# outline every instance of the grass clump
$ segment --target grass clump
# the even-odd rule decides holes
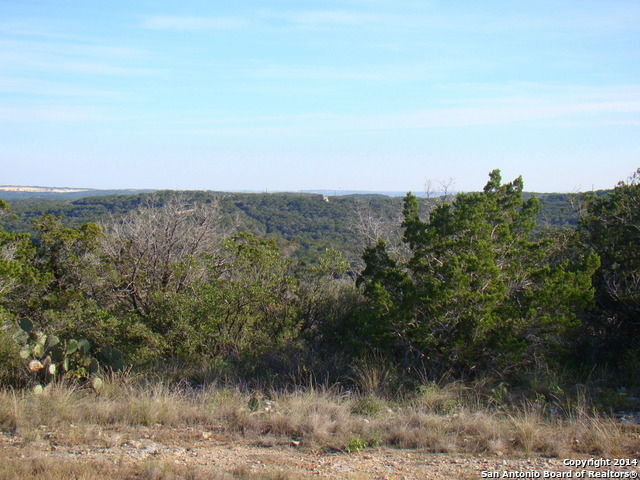
[[[441,386],[434,382],[428,382],[418,387],[414,396],[414,403],[417,407],[436,414],[443,414],[445,415],[454,413],[460,410],[466,403],[463,394],[465,390],[459,382],[449,383]]]
[[[354,400],[351,406],[351,413],[368,417],[378,417],[386,412],[388,413],[390,409],[384,401],[375,395],[366,395],[358,397]]]

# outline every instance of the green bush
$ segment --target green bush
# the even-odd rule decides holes
[[[26,385],[29,379],[23,362],[19,355],[20,348],[12,337],[11,328],[11,324],[5,324],[0,329],[0,386],[22,387]]]

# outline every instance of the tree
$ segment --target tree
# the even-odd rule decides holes
[[[156,292],[153,297],[154,301],[147,315],[146,322],[167,341],[167,354],[177,355],[185,359],[201,356],[210,358],[219,357],[228,360],[238,360],[248,357],[254,358],[269,349],[273,349],[298,332],[296,282],[290,271],[290,263],[282,254],[274,240],[262,239],[248,233],[239,233],[222,241],[221,258],[211,259],[207,276],[187,290]]]
[[[17,315],[25,314],[29,310],[30,304],[41,290],[42,282],[41,276],[34,265],[35,248],[28,235],[24,234],[11,234],[0,230],[0,310],[5,309]]]
[[[618,364],[628,362],[630,352],[640,361],[640,243],[640,168],[625,182],[620,182],[610,194],[603,196],[593,194],[586,197],[586,212],[579,224],[579,230],[586,245],[599,255],[601,265],[594,277],[596,308],[593,312],[589,325],[592,338],[590,348],[600,360]]]
[[[206,279],[210,262],[221,257],[222,241],[227,235],[227,229],[222,220],[218,202],[214,200],[208,203],[193,203],[182,197],[176,196],[159,205],[155,205],[153,196],[148,204],[131,212],[120,219],[103,226],[104,234],[101,240],[101,253],[105,267],[103,275],[106,279],[105,290],[113,300],[133,310],[143,317],[147,316],[157,293],[179,293]]]
[[[92,293],[91,289],[94,282],[98,260],[96,254],[101,234],[100,228],[95,223],[86,223],[76,229],[63,226],[60,218],[46,213],[33,222],[38,233],[37,264],[42,271],[50,280],[47,290],[47,297],[52,307],[62,309],[66,303]]]
[[[228,256],[227,268],[222,271],[214,267],[211,272],[213,276],[206,285],[203,293],[208,299],[208,312],[205,324],[210,340],[214,340],[210,345],[212,353],[232,356],[236,358],[242,355],[256,356],[266,349],[275,347],[297,332],[297,310],[296,281],[291,274],[289,260],[283,257],[274,239],[261,239],[249,233],[239,233],[224,241],[224,247]]]
[[[28,314],[42,290],[44,279],[34,264],[36,249],[28,234],[18,234],[5,232],[0,226],[0,321],[5,319],[8,312],[10,316],[18,316]],[[9,212],[9,206],[4,200],[0,199],[0,217]]]
[[[571,264],[552,255],[554,237],[537,238],[532,235],[539,204],[535,197],[523,201],[523,183],[521,178],[502,185],[499,170],[494,170],[482,192],[456,195],[453,201],[436,206],[426,222],[419,217],[417,197],[407,194],[404,204],[404,240],[412,254],[407,261],[392,259],[383,242],[366,250],[364,257],[366,265],[358,281],[371,303],[370,324],[375,326],[379,340],[389,348],[390,342],[405,362],[422,362],[437,370],[473,371],[478,368],[489,368],[504,373],[540,361],[548,361],[561,349],[564,336],[579,324],[576,313],[588,304],[593,295],[589,279],[597,265],[597,258],[592,256]]]
[[[340,310],[343,306],[340,298],[346,291],[353,288],[353,280],[348,277],[349,263],[342,253],[333,249],[326,249],[315,264],[310,265],[298,272],[299,282],[297,292],[300,298],[301,331],[315,336],[319,335],[319,330],[324,327],[331,317],[342,316]]]

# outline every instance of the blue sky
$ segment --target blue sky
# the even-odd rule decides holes
[[[267,191],[317,189],[422,191],[426,180],[452,182],[455,190],[481,190],[491,169],[501,168],[505,181],[522,174],[527,191],[572,191],[611,187],[640,167],[640,4],[637,0],[423,1],[401,0],[302,1],[286,0],[230,2],[156,0],[95,2],[66,0],[0,0],[0,184],[117,188],[152,188]]]

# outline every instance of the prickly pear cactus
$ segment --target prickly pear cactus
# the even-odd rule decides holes
[[[56,336],[33,330],[33,323],[27,319],[23,319],[18,322],[13,338],[20,346],[19,356],[27,362],[27,368],[39,383],[34,392],[42,391],[42,384],[46,384],[59,377],[69,378],[87,383],[97,390],[102,386],[102,380],[95,376],[99,368],[99,362],[91,353],[91,343],[85,339],[70,339],[63,342]],[[109,366],[115,370],[123,368],[122,354],[116,349],[108,347],[102,349],[99,353],[104,365]]]

